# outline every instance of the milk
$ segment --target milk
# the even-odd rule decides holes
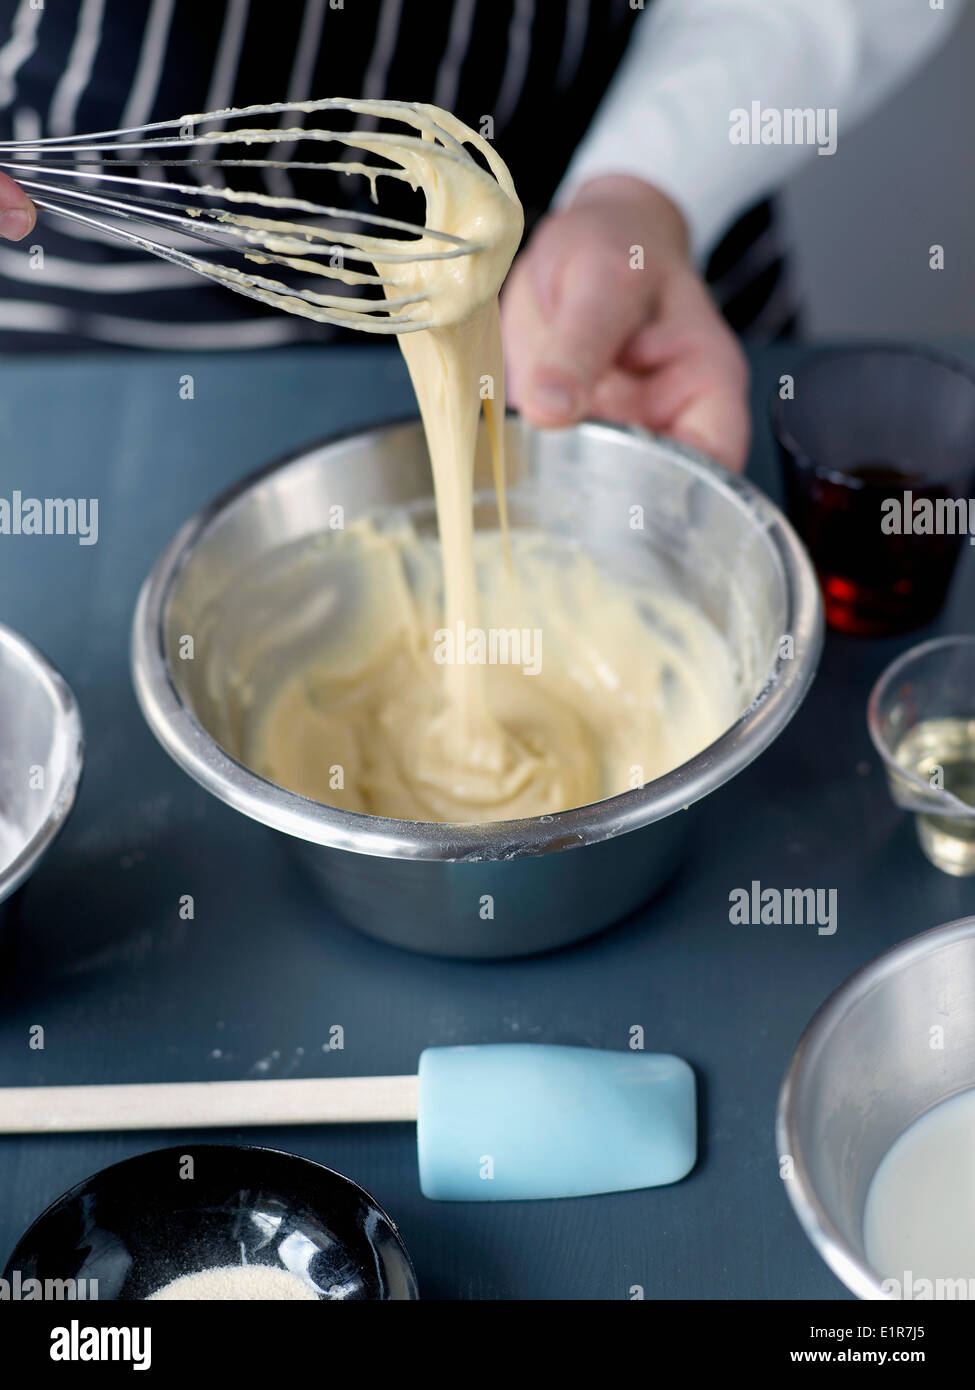
[[[897,1293],[906,1298],[975,1298],[975,1088],[938,1104],[907,1129],[883,1159],[869,1187],[864,1214],[864,1241],[869,1262],[883,1278],[898,1281]],[[967,1288],[959,1285],[937,1287],[937,1281],[965,1281]],[[931,1281],[935,1289],[917,1285],[920,1280]]]

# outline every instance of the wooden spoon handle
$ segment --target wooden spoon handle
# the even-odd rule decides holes
[[[32,1133],[180,1129],[301,1124],[409,1122],[417,1119],[418,1078],[414,1075],[347,1078],[264,1080],[116,1085],[83,1085],[0,1089],[0,1133]]]

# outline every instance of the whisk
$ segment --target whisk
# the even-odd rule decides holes
[[[234,108],[113,131],[0,143],[0,167],[16,179],[40,209],[96,229],[254,299],[315,320],[380,334],[414,332],[432,326],[431,287],[413,282],[408,292],[398,292],[396,264],[449,260],[484,249],[467,238],[372,211],[356,210],[211,182],[213,169],[226,179],[232,171],[307,170],[366,178],[376,205],[378,179],[402,180],[416,188],[418,160],[462,161],[472,176],[505,185],[506,171],[476,134],[436,108],[405,102],[329,99]],[[225,157],[221,146],[294,145],[300,142],[330,144],[383,159],[382,165],[351,158],[312,160]],[[261,129],[249,124],[257,117],[333,112],[350,113],[375,125],[343,131],[282,125]],[[240,261],[290,272],[297,282],[241,268]],[[338,292],[322,293],[305,283],[311,276],[337,281]],[[153,177],[174,168],[196,176],[195,183]],[[478,164],[464,142],[470,138],[481,150],[492,172]],[[183,236],[189,236],[198,255],[179,247]],[[298,222],[282,214],[301,214],[316,220]],[[378,129],[378,121],[407,129]]]

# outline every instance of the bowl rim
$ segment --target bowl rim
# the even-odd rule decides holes
[[[227,1151],[260,1155],[272,1155],[274,1159],[282,1158],[316,1170],[328,1179],[337,1179],[342,1186],[353,1189],[368,1205],[386,1221],[395,1238],[413,1282],[411,1298],[418,1298],[416,1270],[398,1226],[371,1193],[349,1177],[307,1156],[271,1146],[233,1141],[225,1143],[207,1141],[197,1144],[193,1142],[140,1151],[96,1170],[74,1184],[49,1203],[29,1224],[17,1241],[3,1270],[5,1279],[13,1271],[15,1259],[32,1234],[59,1208],[81,1196],[88,1187],[97,1180],[109,1178],[119,1170],[133,1166],[149,1158],[157,1159],[167,1154],[181,1156],[189,1152],[195,1155],[202,1152]]]
[[[814,1014],[800,1036],[779,1090],[776,1114],[776,1147],[779,1160],[790,1158],[793,1164],[792,1176],[785,1181],[788,1197],[805,1233],[829,1268],[858,1298],[870,1300],[890,1300],[897,1294],[882,1287],[883,1279],[835,1226],[820,1200],[812,1180],[799,1137],[797,1108],[802,1081],[810,1074],[833,1031],[863,999],[892,974],[933,953],[962,941],[975,938],[975,914],[927,929],[889,947],[863,965],[833,990]]]
[[[949,351],[908,341],[869,341],[851,342],[828,346],[811,346],[791,375],[796,378],[801,374],[809,375],[818,368],[826,369],[850,359],[871,357],[908,362],[922,361],[966,380],[969,386],[975,386],[975,366]],[[819,462],[799,439],[787,417],[788,401],[782,398],[776,386],[768,392],[768,416],[773,439],[797,469],[825,480],[841,483],[854,489],[866,485],[836,465]]]
[[[54,790],[48,815],[10,862],[0,869],[0,903],[10,896],[29,876],[62,829],[74,804],[83,768],[85,745],[80,709],[73,692],[63,677],[35,646],[7,625],[0,623],[0,647],[12,652],[21,658],[37,680],[53,707],[56,728],[65,745],[65,763],[58,783]]]
[[[151,570],[140,591],[131,628],[131,673],[138,701],[149,727],[167,752],[200,785],[248,817],[307,842],[379,857],[434,861],[489,861],[541,854],[606,840],[683,810],[738,774],[776,738],[798,709],[816,673],[824,634],[822,603],[811,560],[781,511],[752,483],[728,471],[693,448],[641,429],[586,420],[570,431],[640,443],[675,455],[687,471],[751,514],[774,551],[785,582],[787,632],[795,638],[795,656],[787,660],[778,652],[761,688],[733,724],[708,747],[663,777],[599,802],[547,816],[477,824],[406,821],[341,810],[312,801],[261,778],[221,748],[184,703],[172,680],[164,648],[164,618],[169,595],[190,554],[217,520],[273,474],[342,447],[352,438],[365,445],[406,427],[422,429],[418,415],[408,415],[371,426],[346,429],[292,451],[240,479],[198,510],[176,533]]]

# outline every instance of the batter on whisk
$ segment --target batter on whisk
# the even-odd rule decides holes
[[[426,224],[463,237],[485,248],[451,262],[421,261],[396,268],[405,289],[429,291],[435,325],[422,333],[400,335],[399,343],[409,369],[423,421],[432,466],[444,570],[444,618],[447,631],[480,629],[480,617],[473,551],[473,481],[477,429],[482,407],[489,430],[498,500],[504,497],[503,421],[504,417],[504,373],[497,297],[518,246],[523,228],[522,210],[507,170],[488,143],[443,111],[434,112],[437,123],[460,141],[474,144],[488,162],[494,177],[474,163],[435,162],[413,154],[406,166],[426,195]],[[490,783],[516,785],[526,804],[547,809],[558,777],[559,749],[525,741],[517,728],[505,727],[493,713],[488,698],[485,664],[445,664],[445,700],[416,749],[419,780],[470,787],[475,800],[491,802]],[[479,798],[475,790],[479,782],[487,783]]]
[[[39,208],[89,225],[286,314],[374,333],[398,334],[418,400],[432,464],[440,545],[438,591],[418,595],[415,580],[427,559],[417,537],[362,526],[331,540],[331,559],[341,565],[315,599],[322,622],[307,624],[295,652],[271,651],[271,683],[251,682],[243,659],[232,694],[242,713],[225,745],[267,778],[306,796],[356,811],[415,820],[479,822],[554,813],[624,791],[675,767],[711,742],[739,712],[727,654],[687,608],[611,586],[584,555],[559,555],[507,533],[503,448],[504,376],[497,295],[521,238],[524,217],[507,168],[488,142],[444,110],[414,103],[326,100],[248,106],[166,120],[124,132],[103,132],[64,143],[16,143],[7,151]],[[339,194],[335,204],[226,182],[255,167],[278,173],[285,167],[366,179],[376,207],[350,209]],[[491,449],[501,531],[474,541],[473,488],[476,437],[483,410]],[[423,226],[386,215],[376,189],[391,180],[413,185],[425,202]],[[109,150],[126,152],[95,195],[75,175]],[[342,156],[279,164],[273,146],[337,146]],[[278,628],[295,631],[287,604],[253,645],[273,648]],[[528,666],[510,661],[510,633],[529,633]],[[172,178],[144,180],[145,159],[162,159]],[[451,653],[436,635],[452,634],[459,649]],[[269,593],[257,598],[256,610],[271,613]],[[341,631],[357,603],[354,629]]]
[[[487,142],[443,110],[420,108],[442,131],[480,150],[492,173],[469,158],[433,159],[422,150],[367,136],[370,148],[400,165],[426,196],[426,223],[482,248],[456,259],[377,262],[377,270],[390,280],[388,298],[421,293],[433,324],[428,330],[399,335],[420,408],[432,464],[443,562],[444,626],[449,631],[481,629],[473,547],[473,481],[476,437],[482,406],[490,433],[499,501],[504,495],[503,429],[504,381],[497,294],[518,246],[523,226],[522,210],[506,168]],[[434,668],[431,643],[415,630],[406,637],[405,650],[383,657],[397,672],[397,685],[374,707],[375,727],[359,730],[355,741],[382,745],[383,760],[351,748],[346,724],[321,766],[334,767],[336,757],[371,766],[369,808],[380,813],[426,817],[435,808],[438,819],[474,820],[536,814],[600,796],[595,760],[586,759],[584,730],[567,710],[569,728],[551,712],[525,726],[499,718],[489,698],[487,665],[455,661]],[[267,713],[251,758],[274,779],[333,800],[327,785],[307,786],[308,749],[325,732],[307,692],[316,685],[315,667],[299,674]],[[403,245],[410,253],[441,250],[441,243],[427,238]],[[417,796],[404,805],[404,782],[417,788]],[[384,760],[388,776],[378,775]]]
[[[553,653],[545,677],[475,659],[436,664],[429,620],[402,577],[419,562],[411,542],[361,530],[346,542],[368,600],[358,623],[357,648],[323,653],[289,678],[256,721],[246,760],[270,779],[314,798],[351,809],[400,818],[468,822],[552,813],[622,791],[669,769],[709,744],[738,713],[729,662],[695,616],[674,601],[668,619],[698,657],[698,670],[676,640],[668,641],[640,622],[632,599],[580,559],[561,574],[539,554],[515,553],[533,567],[532,612]],[[376,261],[390,299],[419,293],[431,327],[398,338],[416,391],[432,463],[443,568],[443,632],[483,632],[473,532],[473,485],[476,437],[482,407],[490,438],[502,528],[505,533],[503,448],[504,378],[497,296],[522,234],[522,212],[506,167],[487,142],[445,112],[425,107],[421,116],[482,154],[491,174],[471,158],[430,158],[419,143],[407,147],[370,134],[367,147],[401,166],[426,197],[426,225],[465,239],[479,249],[451,260]],[[499,618],[529,611],[528,597],[506,560],[506,535],[480,538],[482,583]],[[426,237],[418,242],[386,244],[415,252],[441,246]]]

